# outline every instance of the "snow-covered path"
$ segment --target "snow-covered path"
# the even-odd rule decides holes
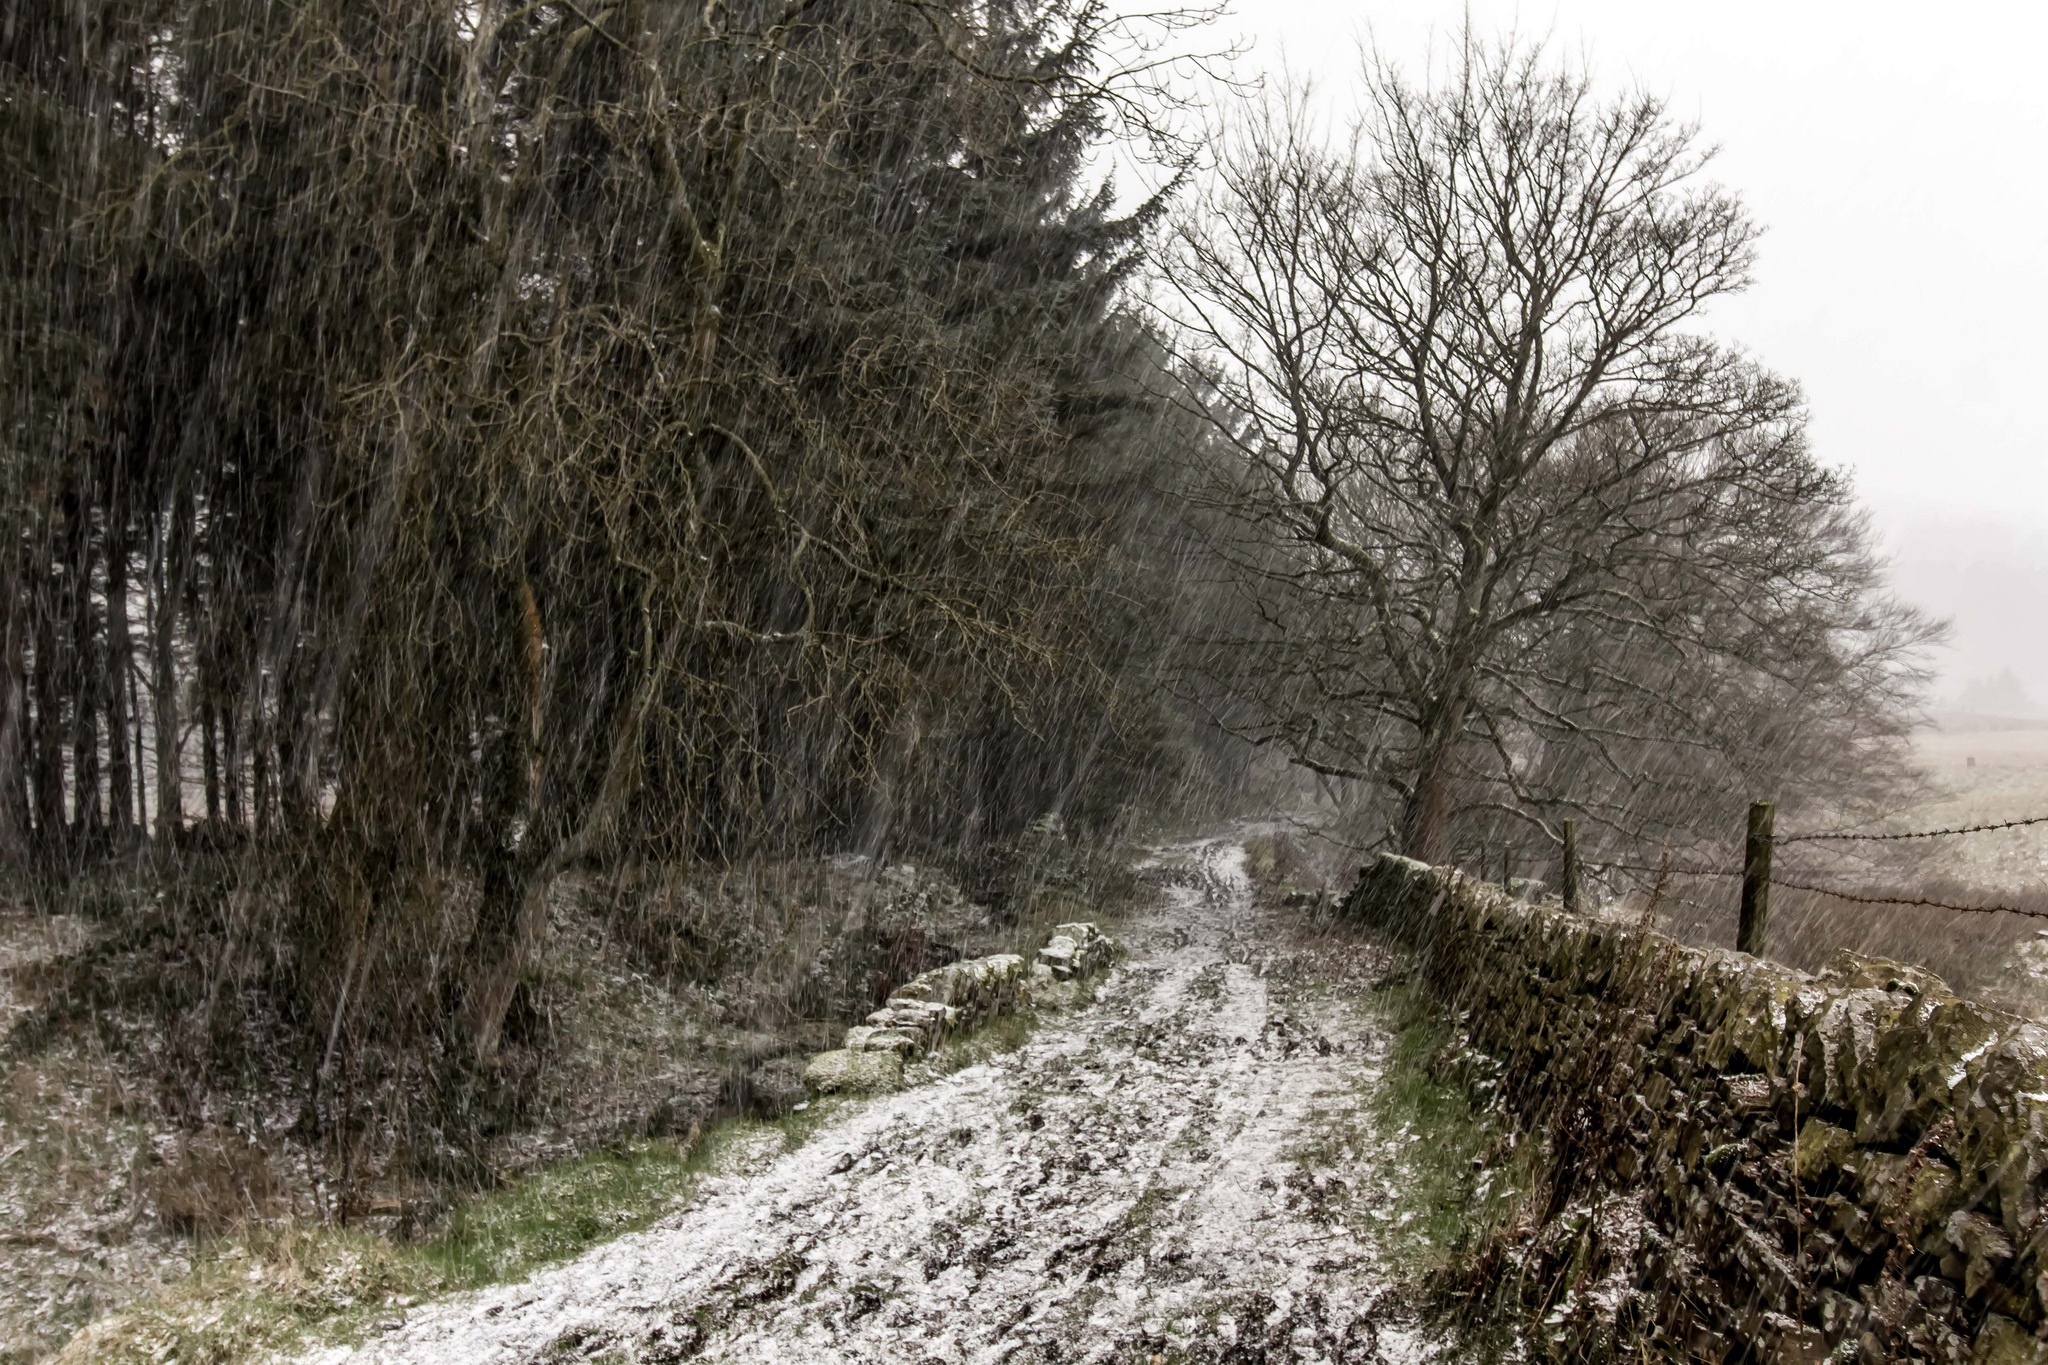
[[[1368,948],[1308,939],[1282,917],[1254,910],[1236,844],[1218,841],[1165,852],[1154,870],[1158,904],[1128,930],[1130,955],[1087,1008],[1047,1019],[1023,1049],[860,1106],[750,1175],[708,1182],[691,1206],[665,1222],[521,1281],[430,1306],[352,1358],[378,1362],[732,1361],[849,1362],[1420,1361],[1436,1354],[1391,1285],[1377,1237],[1393,1187],[1363,1107],[1388,1039],[1350,1000],[1378,968]]]

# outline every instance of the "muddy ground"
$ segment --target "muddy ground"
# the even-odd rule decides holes
[[[1299,914],[1260,907],[1244,874],[1242,845],[1219,839],[1164,852],[1148,870],[1158,892],[1127,932],[1129,955],[1086,1008],[1046,1019],[1023,1047],[904,1091],[851,1106],[798,1149],[763,1152],[665,1222],[524,1280],[414,1310],[361,1350],[333,1347],[309,1359],[408,1362],[679,1361],[987,1362],[1202,1361],[1402,1362],[1438,1359],[1446,1348],[1420,1322],[1395,1259],[1400,1137],[1377,1132],[1369,1102],[1391,1039],[1368,1001],[1389,960],[1366,944],[1314,935]]]

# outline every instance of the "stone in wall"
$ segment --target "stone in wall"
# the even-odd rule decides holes
[[[804,1079],[807,1089],[813,1094],[868,1093],[900,1089],[903,1079],[903,1056],[891,1051],[843,1048],[817,1054],[806,1069]]]
[[[1057,980],[1084,978],[1107,966],[1114,956],[1114,944],[1091,923],[1066,923],[1056,927],[1047,945],[1038,952],[1035,968]]]
[[[884,1006],[867,1016],[867,1025],[878,1030],[903,1036],[911,1040],[913,1053],[929,1052],[947,1031],[959,1022],[959,1012],[948,1005],[935,1001],[892,997]]]
[[[864,1025],[848,1030],[843,1046],[847,1051],[885,1051],[907,1058],[917,1052],[917,1038],[914,1034],[893,1028]]]
[[[1458,1019],[1470,1048],[1487,1058],[1503,1113],[1526,1132],[1549,1137],[1547,1177],[1567,1210],[1630,1202],[1640,1215],[1598,1233],[1539,1228],[1533,1245],[1623,1287],[1606,1322],[1576,1322],[1567,1359],[1640,1348],[1691,1359],[2048,1361],[2048,1030],[1957,997],[1937,978],[1909,967],[1843,954],[1814,976],[1734,952],[1695,950],[1653,932],[1512,900],[1497,888],[1404,859],[1383,858],[1364,871],[1345,911],[1412,946],[1427,987]]]
[[[1092,923],[1061,924],[1030,969],[1021,955],[1002,954],[953,963],[922,973],[895,989],[886,1002],[860,1025],[850,1029],[841,1048],[817,1055],[804,1075],[807,1086],[816,1093],[887,1090],[901,1087],[904,1061],[932,1050],[947,1033],[972,1026],[1030,1003],[1033,978],[1071,980],[1099,971],[1114,959],[1115,944]]]

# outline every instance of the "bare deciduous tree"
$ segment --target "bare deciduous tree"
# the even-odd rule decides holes
[[[1747,285],[1757,232],[1734,195],[1702,178],[1709,152],[1651,96],[1600,99],[1586,76],[1551,65],[1540,49],[1488,48],[1468,38],[1444,81],[1421,87],[1381,64],[1364,72],[1365,114],[1344,148],[1327,150],[1299,101],[1259,118],[1222,160],[1214,202],[1180,229],[1165,298],[1208,391],[1212,430],[1231,452],[1223,497],[1250,531],[1237,558],[1269,628],[1210,654],[1234,678],[1232,721],[1317,771],[1381,783],[1399,801],[1399,841],[1416,857],[1446,859],[1456,812],[1485,806],[1535,821],[1573,795],[1556,781],[1569,773],[1586,802],[1615,813],[1638,801],[1658,766],[1629,746],[1716,748],[1738,765],[1759,755],[1727,734],[1730,713],[1856,678],[1878,739],[1896,732],[1904,656],[1925,625],[1871,594],[1876,577],[1841,481],[1810,460],[1797,391],[1736,351],[1689,330],[1706,305]],[[1583,761],[1559,764],[1557,744],[1579,746],[1622,780],[1596,799]],[[1703,715],[1688,684],[1712,676],[1712,704]]]

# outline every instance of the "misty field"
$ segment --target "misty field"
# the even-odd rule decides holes
[[[2012,913],[1966,912],[1910,904],[1869,904],[1778,886],[1773,891],[1769,955],[1801,968],[1817,969],[1841,949],[1927,968],[1965,995],[2038,1018],[2048,1011],[2048,919]],[[2048,912],[2048,823],[1908,841],[1847,845],[1793,845],[1780,849],[1777,876],[1871,897]],[[1873,832],[1903,832],[1968,827],[2048,815],[2048,726],[2022,729],[2023,723],[1948,719],[1949,728],[1922,730],[1913,739],[1912,757],[1925,780],[1886,817],[1867,826]],[[1733,878],[1671,876],[1653,914],[1659,926],[1690,943],[1732,946],[1735,936],[1737,887]],[[1651,894],[1639,885],[1620,898],[1627,913],[1641,914]],[[1718,855],[1735,866],[1738,829]]]

